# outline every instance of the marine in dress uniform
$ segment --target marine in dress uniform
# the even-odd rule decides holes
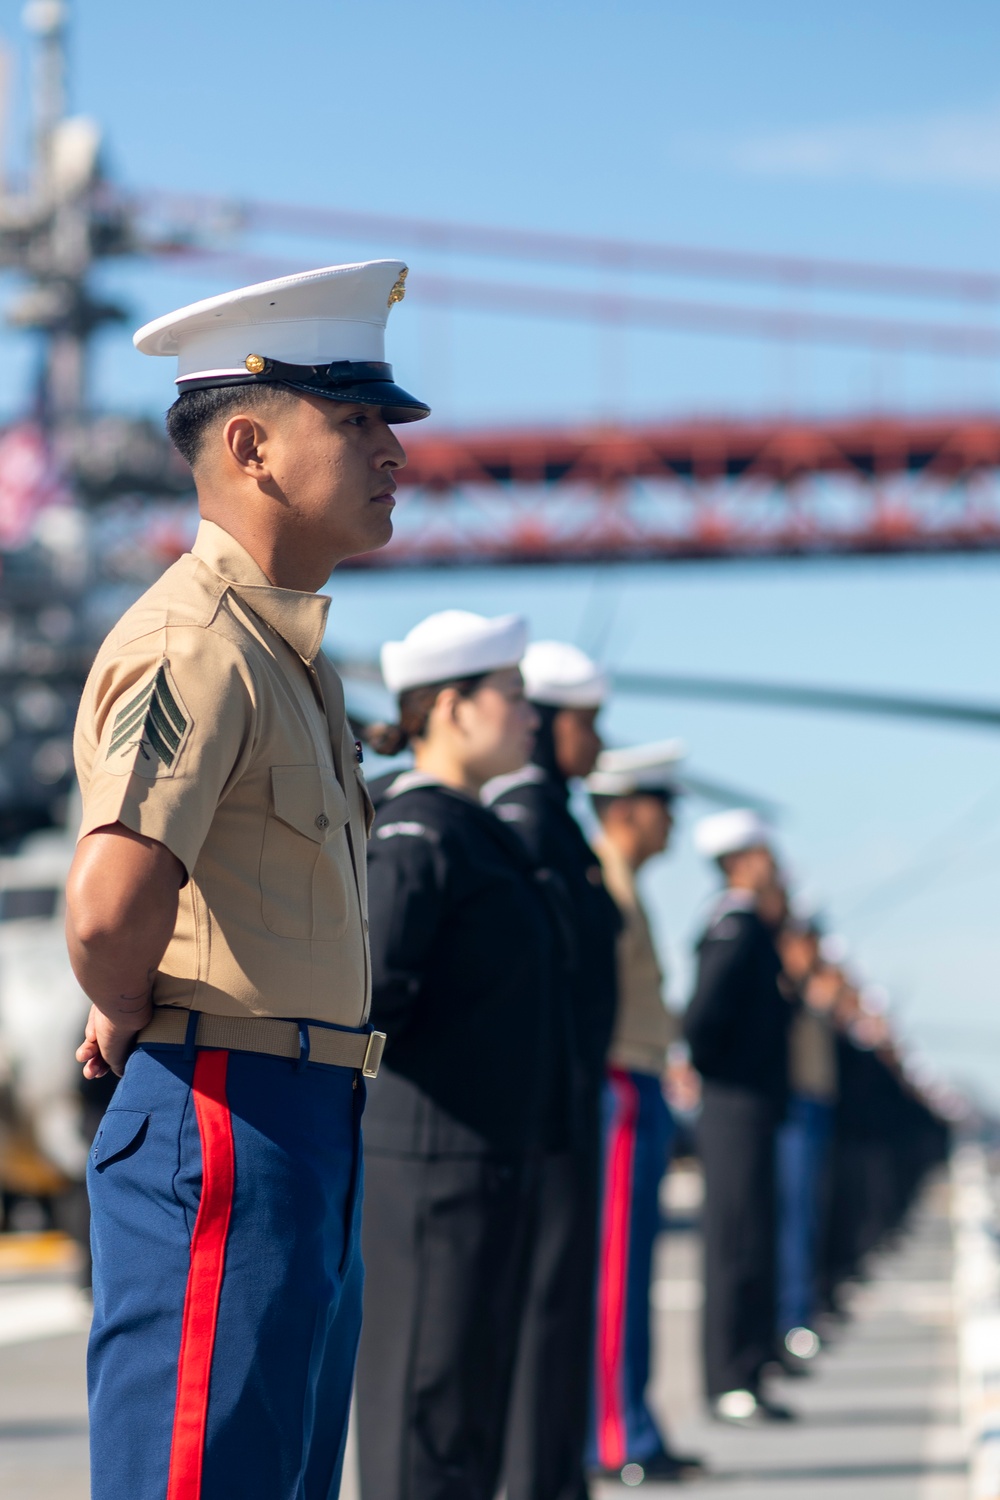
[[[703,1346],[706,1389],[713,1415],[724,1421],[747,1422],[790,1415],[767,1399],[761,1389],[762,1368],[773,1357],[776,1310],[775,1134],[786,1109],[788,1082],[788,1031],[793,1009],[779,987],[780,965],[773,928],[761,913],[761,902],[775,890],[776,876],[770,833],[753,812],[737,809],[702,820],[694,831],[697,848],[720,865],[728,885],[717,901],[699,946],[696,986],[683,1022],[693,1064],[703,1078],[703,1101],[697,1138],[705,1177]]]
[[[527,634],[518,616],[490,620],[462,611],[444,611],[382,649],[383,677],[399,695],[401,726],[414,747],[416,766],[394,777],[382,790],[372,838],[369,879],[375,1023],[388,1033],[384,1067],[371,1092],[366,1124],[365,1309],[357,1388],[362,1495],[368,1500],[492,1500],[496,1492],[512,1373],[527,1281],[530,1216],[552,1068],[552,1038],[545,1031],[558,956],[558,924],[541,877],[520,840],[477,799],[485,777],[519,765],[530,748],[534,715],[525,703],[518,665]]]
[[[523,1325],[505,1461],[508,1500],[576,1500],[587,1493],[584,1465],[589,1415],[600,1168],[600,1103],[616,1006],[617,984],[615,943],[622,919],[603,881],[600,863],[570,809],[570,779],[591,773],[601,746],[594,725],[608,688],[603,673],[582,651],[559,642],[538,642],[529,647],[522,664],[526,691],[541,720],[531,764],[486,788],[485,796],[498,815],[521,837],[534,863],[554,873],[569,903],[576,962],[568,985],[569,1045],[576,1124],[569,1143],[544,1152],[532,1245],[531,1289]]]
[[[382,351],[385,318],[404,287],[401,262],[376,262],[297,275],[220,296],[160,319],[135,335],[143,353],[179,355],[179,394],[167,426],[194,464],[203,520],[194,544],[126,614],[101,647],[83,693],[74,744],[84,812],[68,893],[70,949],[82,984],[96,1003],[79,1057],[92,1077],[127,1066],[93,1145],[88,1178],[93,1212],[94,1318],[88,1358],[94,1500],[228,1500],[237,1495],[280,1500],[331,1500],[337,1496],[362,1304],[360,1114],[381,1041],[371,1028],[365,848],[371,812],[337,675],[321,653],[329,600],[311,591],[340,557],[387,541],[392,472],[405,458],[387,423],[424,417],[428,409],[394,384]],[[101,903],[125,866],[140,871],[138,892],[120,891],[111,914]],[[125,975],[131,952],[146,945],[151,963],[137,992]],[[303,467],[302,431],[309,432],[320,470]],[[172,896],[151,911],[141,885]],[[148,933],[163,925],[158,951]]]
[[[668,1164],[676,1127],[662,1090],[668,1049],[679,1037],[679,1024],[663,1001],[664,978],[636,878],[639,868],[667,848],[673,822],[678,744],[672,742],[603,752],[586,784],[602,828],[595,843],[606,885],[621,913],[623,926],[617,943],[618,1001],[603,1097],[603,1174],[598,1263],[593,1413],[588,1459],[595,1471],[608,1476],[622,1476],[631,1487],[646,1480],[675,1482],[701,1467],[699,1461],[673,1452],[645,1399],[650,1376],[650,1296],[654,1245],[660,1229],[659,1188]]]
[[[820,963],[820,935],[815,923],[795,918],[784,925],[778,943],[785,974],[801,998],[791,1023],[789,1041],[790,1091],[786,1116],[778,1130],[778,1300],[777,1333],[786,1360],[810,1360],[819,1352],[820,1340],[817,1334],[818,1286],[817,1259],[828,1198],[829,1160],[838,1087],[836,1041],[831,1018],[821,1004],[827,990],[818,971]]]

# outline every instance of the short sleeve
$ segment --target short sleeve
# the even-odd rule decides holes
[[[446,913],[446,859],[437,831],[414,819],[395,816],[396,808],[386,815],[385,809],[376,824],[369,858],[369,916],[372,969],[372,1020],[390,1033],[390,1047],[409,1023],[427,977],[428,968]]]
[[[203,628],[187,627],[166,631],[124,647],[96,664],[81,706],[76,739],[77,766],[83,801],[83,817],[79,837],[117,822],[168,847],[191,874],[220,802],[247,762],[254,738],[256,693],[248,664],[230,642]]]

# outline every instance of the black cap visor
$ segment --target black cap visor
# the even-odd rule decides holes
[[[658,785],[630,785],[627,790],[599,792],[592,793],[604,801],[623,800],[643,797],[654,798],[662,803],[669,810],[684,793],[684,788],[677,783]]]
[[[280,385],[335,401],[380,407],[388,423],[397,424],[420,420],[430,415],[430,408],[393,381],[392,365],[380,362],[339,361],[319,366],[296,365],[264,358],[262,369],[240,374],[201,377],[177,382],[179,391],[267,384]]]

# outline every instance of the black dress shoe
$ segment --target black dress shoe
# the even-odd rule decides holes
[[[783,1349],[778,1349],[764,1367],[762,1374],[768,1377],[775,1376],[798,1379],[808,1377],[814,1373],[814,1369],[808,1362],[798,1358]]]
[[[789,1329],[783,1340],[777,1344],[773,1358],[769,1363],[771,1367],[788,1377],[802,1378],[814,1373],[816,1358],[821,1350],[821,1341],[819,1336],[811,1327],[797,1326]]]
[[[676,1454],[668,1450],[661,1450],[640,1461],[628,1461],[620,1468],[601,1467],[590,1471],[591,1477],[616,1480],[628,1487],[638,1487],[647,1481],[661,1483],[680,1483],[698,1476],[704,1472],[705,1466],[702,1460],[693,1456]]]
[[[822,1343],[818,1334],[809,1326],[800,1325],[791,1328],[787,1331],[781,1346],[783,1351],[798,1361],[808,1365],[821,1351]]]
[[[797,1419],[794,1412],[756,1392],[744,1388],[727,1392],[714,1399],[711,1404],[711,1414],[715,1420],[737,1426],[747,1427],[758,1426],[774,1422],[788,1422]]]
[[[642,1461],[641,1466],[644,1470],[646,1479],[663,1479],[672,1471],[681,1470],[683,1477],[694,1477],[704,1472],[706,1468],[705,1461],[695,1455],[681,1454],[670,1448],[664,1448],[657,1453]]]
[[[697,1471],[707,1471],[707,1462],[700,1457],[690,1454],[679,1454],[673,1450],[668,1450],[668,1456],[676,1462],[678,1462],[686,1469]]]
[[[798,1420],[798,1413],[784,1405],[758,1393],[757,1398],[757,1409],[763,1421],[787,1423]]]

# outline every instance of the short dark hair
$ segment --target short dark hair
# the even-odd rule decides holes
[[[590,798],[593,809],[597,817],[603,822],[613,805],[620,802],[641,797],[653,797],[660,801],[668,810],[672,809],[677,796],[674,792],[660,788],[636,788],[632,792],[621,794],[590,793]]]
[[[209,426],[241,410],[251,412],[297,399],[294,391],[279,384],[243,384],[233,386],[202,389],[182,392],[166,413],[166,430],[172,443],[192,468],[199,458]]]

